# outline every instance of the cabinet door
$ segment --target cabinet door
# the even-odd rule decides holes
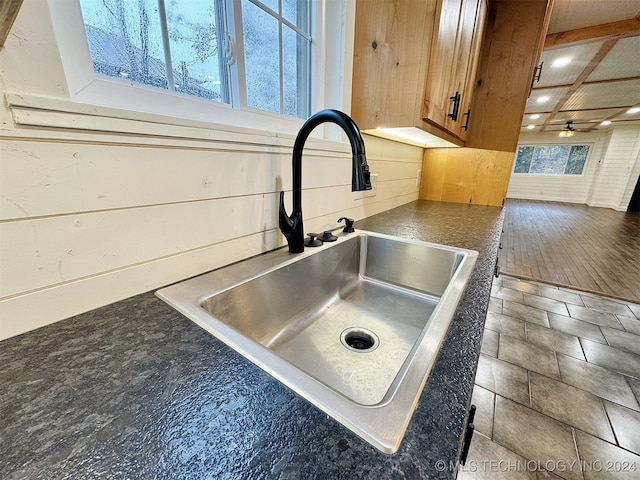
[[[453,118],[448,116],[444,125],[445,128],[455,135],[460,136],[464,122],[463,115],[466,111],[463,106],[463,101],[465,106],[469,103],[468,99],[472,96],[472,89],[467,90],[467,80],[469,67],[473,61],[471,57],[471,45],[473,41],[476,18],[478,11],[478,0],[462,0],[462,7],[460,11],[460,18],[458,24],[458,33],[456,41],[456,48],[454,54],[453,67],[449,91],[453,92],[450,96],[457,95],[457,99],[458,105],[456,105],[457,115]]]
[[[423,118],[442,127],[462,139],[466,138],[467,121],[475,84],[475,79],[487,9],[486,0],[442,0],[438,28],[434,35],[428,74],[429,78],[425,94]]]
[[[465,0],[463,6],[463,14],[461,19],[464,33],[459,32],[459,38],[463,39],[461,43],[460,58],[464,57],[462,53],[468,50],[470,54],[466,58],[466,62],[459,62],[460,71],[453,77],[458,83],[456,87],[462,92],[459,110],[458,121],[449,129],[460,138],[466,140],[471,111],[471,106],[476,80],[477,70],[488,8],[486,0]]]
[[[442,127],[446,125],[447,116],[451,111],[453,103],[449,98],[455,95],[455,90],[452,91],[451,79],[454,65],[458,26],[461,10],[462,0],[440,0],[439,5],[439,15],[433,37],[428,72],[428,76],[423,107],[423,118]]]
[[[437,0],[357,0],[356,7],[351,115],[361,129],[370,129],[380,127],[405,127],[420,124],[426,75],[437,7]]]

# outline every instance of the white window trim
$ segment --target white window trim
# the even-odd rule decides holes
[[[166,124],[168,118],[174,125],[188,125],[194,121],[226,126],[236,131],[246,129],[293,135],[297,133],[304,120],[297,118],[250,108],[236,109],[231,106],[201,99],[183,94],[97,74],[93,70],[80,7],[78,0],[47,0],[57,44],[66,78],[69,95],[69,110],[74,111],[73,105],[92,106],[94,114],[101,115],[101,106],[113,116],[113,111],[122,111],[122,118],[134,119],[143,118],[147,121],[157,115],[159,122]],[[346,0],[317,0],[316,18],[314,28],[315,38],[312,46],[315,70],[312,80],[312,113],[323,108],[338,108],[349,113],[351,78],[350,70],[336,70],[350,67],[353,51],[354,7]],[[337,139],[335,133],[328,133],[326,138]],[[326,42],[327,37],[334,40],[337,36],[341,40]],[[174,97],[175,101],[167,102],[167,97]]]

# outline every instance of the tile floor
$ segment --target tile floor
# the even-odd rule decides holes
[[[477,407],[474,436],[466,463],[458,472],[458,480],[490,478],[495,479],[640,479],[640,306],[550,285],[502,276],[494,280],[472,401]]]

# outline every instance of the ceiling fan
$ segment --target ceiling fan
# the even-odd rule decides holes
[[[595,131],[598,124],[592,125],[585,128],[575,128],[573,125],[573,120],[567,120],[564,128],[560,132],[559,137],[569,137],[573,136],[576,132],[583,133],[587,133]]]
[[[568,120],[567,122],[566,120],[566,126],[560,132],[559,136],[562,137],[569,137],[574,135],[576,130],[572,126],[573,122],[572,120]]]

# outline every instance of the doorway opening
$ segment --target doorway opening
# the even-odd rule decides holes
[[[640,176],[637,182],[633,193],[627,209],[628,212],[640,212]]]

